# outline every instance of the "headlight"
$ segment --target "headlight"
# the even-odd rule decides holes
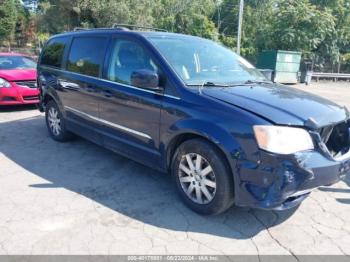
[[[0,78],[0,88],[10,88],[11,86],[11,84],[9,82],[2,78]]]
[[[276,126],[254,126],[253,128],[258,146],[262,149],[271,152],[279,154],[292,154],[301,151],[309,150],[314,149],[312,138],[306,130],[299,128],[288,127]]]

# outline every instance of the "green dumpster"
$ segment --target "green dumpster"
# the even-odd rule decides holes
[[[270,69],[274,71],[274,82],[284,83],[288,83],[292,84],[298,82],[300,64],[302,53],[293,51],[271,50],[273,51],[263,51],[258,57],[257,64],[257,68],[262,69]]]

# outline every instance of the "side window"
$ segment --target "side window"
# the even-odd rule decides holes
[[[130,85],[130,81],[131,75],[134,71],[143,69],[147,69],[159,73],[159,69],[144,48],[137,43],[129,40],[115,40],[114,44],[112,45],[112,49],[110,62],[107,76],[108,80]]]
[[[101,69],[105,53],[108,40],[107,38],[99,37],[81,37],[79,38],[74,38],[71,47],[67,66],[67,70],[70,71],[90,76],[98,77]]]
[[[41,57],[41,64],[44,65],[59,68],[62,66],[63,54],[69,40],[70,39],[66,37],[64,38],[57,38],[50,40],[43,51],[43,53]]]

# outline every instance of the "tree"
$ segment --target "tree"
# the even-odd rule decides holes
[[[0,0],[0,43],[6,41],[10,44],[10,42],[13,36],[16,24],[17,15],[16,4],[14,0]]]
[[[111,27],[114,23],[133,24],[143,26],[152,26],[164,28],[170,31],[187,33],[215,39],[217,33],[215,25],[211,19],[211,15],[215,10],[214,0],[178,0],[176,1],[170,0],[76,0],[41,0],[39,4],[41,15],[39,28],[43,31],[54,33],[71,30],[75,27]]]
[[[39,12],[37,20],[39,34],[54,34],[71,30],[75,27],[111,27],[114,23],[131,24],[161,28],[174,32],[195,35],[220,41],[234,50],[236,46],[236,41],[238,18],[238,0],[39,0]],[[341,60],[345,63],[350,63],[348,54],[350,50],[350,0],[245,0],[242,40],[242,55],[254,62],[259,52],[270,49],[298,50],[309,56],[316,55],[318,64],[323,64],[327,61],[335,62]],[[5,0],[9,2],[19,0]]]
[[[242,42],[241,54],[253,61],[254,61],[257,54],[260,50],[268,49],[271,44],[272,36],[271,36],[273,25],[274,12],[276,1],[270,0],[245,0],[245,6],[243,19]],[[220,17],[221,28],[220,29],[220,40],[226,45],[232,48],[236,48],[236,41],[239,7],[239,2],[236,0],[224,0],[220,9],[221,10]],[[218,16],[216,15],[214,19],[218,21]]]
[[[316,57],[320,65],[324,67],[327,61],[332,64],[332,68],[336,64],[344,63],[346,68],[349,67],[350,69],[350,56],[349,58],[350,48],[350,0],[312,0],[310,1],[321,9],[325,9],[329,10],[332,14],[334,18],[335,24],[335,29],[332,34],[327,36],[325,40],[321,43],[316,52]]]
[[[242,55],[253,61],[262,50],[275,49],[302,51],[305,53],[312,53],[319,49],[326,39],[331,38],[336,26],[335,18],[330,8],[321,8],[308,0],[246,0],[245,5],[243,26],[242,49]],[[223,10],[222,17],[221,40],[229,44],[234,47],[236,39],[236,31],[238,20],[238,5],[236,0],[225,0],[221,9]],[[334,1],[344,1],[342,0],[331,0]]]
[[[17,18],[15,26],[14,39],[18,47],[19,46],[23,46],[27,43],[33,40],[33,28],[33,22],[34,22],[28,10],[24,8],[24,7],[19,0],[15,0],[15,4],[17,13]]]
[[[80,18],[79,10],[77,10],[78,0],[39,0],[39,11],[40,17],[38,20],[38,26],[40,29],[40,31],[47,32],[51,34],[56,34],[62,32],[71,30],[75,27],[80,26],[79,22]]]
[[[180,0],[176,1],[168,0],[163,0],[158,3],[159,8],[156,8],[154,12],[155,22],[155,26],[174,32],[189,34],[200,36],[212,39],[217,39],[218,33],[215,24],[211,19],[215,11],[216,6],[214,0]]]
[[[321,43],[329,36],[331,36],[335,29],[335,20],[330,10],[328,9],[321,10],[307,0],[285,0],[279,2],[276,8],[275,18],[273,22],[272,35],[274,41],[271,47],[274,49],[280,49],[310,52],[316,50]]]

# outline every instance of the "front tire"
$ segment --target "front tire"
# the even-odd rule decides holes
[[[233,203],[233,177],[222,153],[215,146],[203,139],[194,139],[185,142],[179,146],[175,153],[172,164],[172,175],[175,180],[179,195],[185,204],[190,208],[196,212],[205,215],[212,215],[221,213],[228,209]]]
[[[65,142],[69,141],[73,139],[74,135],[66,129],[66,122],[60,110],[55,101],[52,100],[47,103],[45,113],[46,123],[50,136],[55,140],[59,142]]]

